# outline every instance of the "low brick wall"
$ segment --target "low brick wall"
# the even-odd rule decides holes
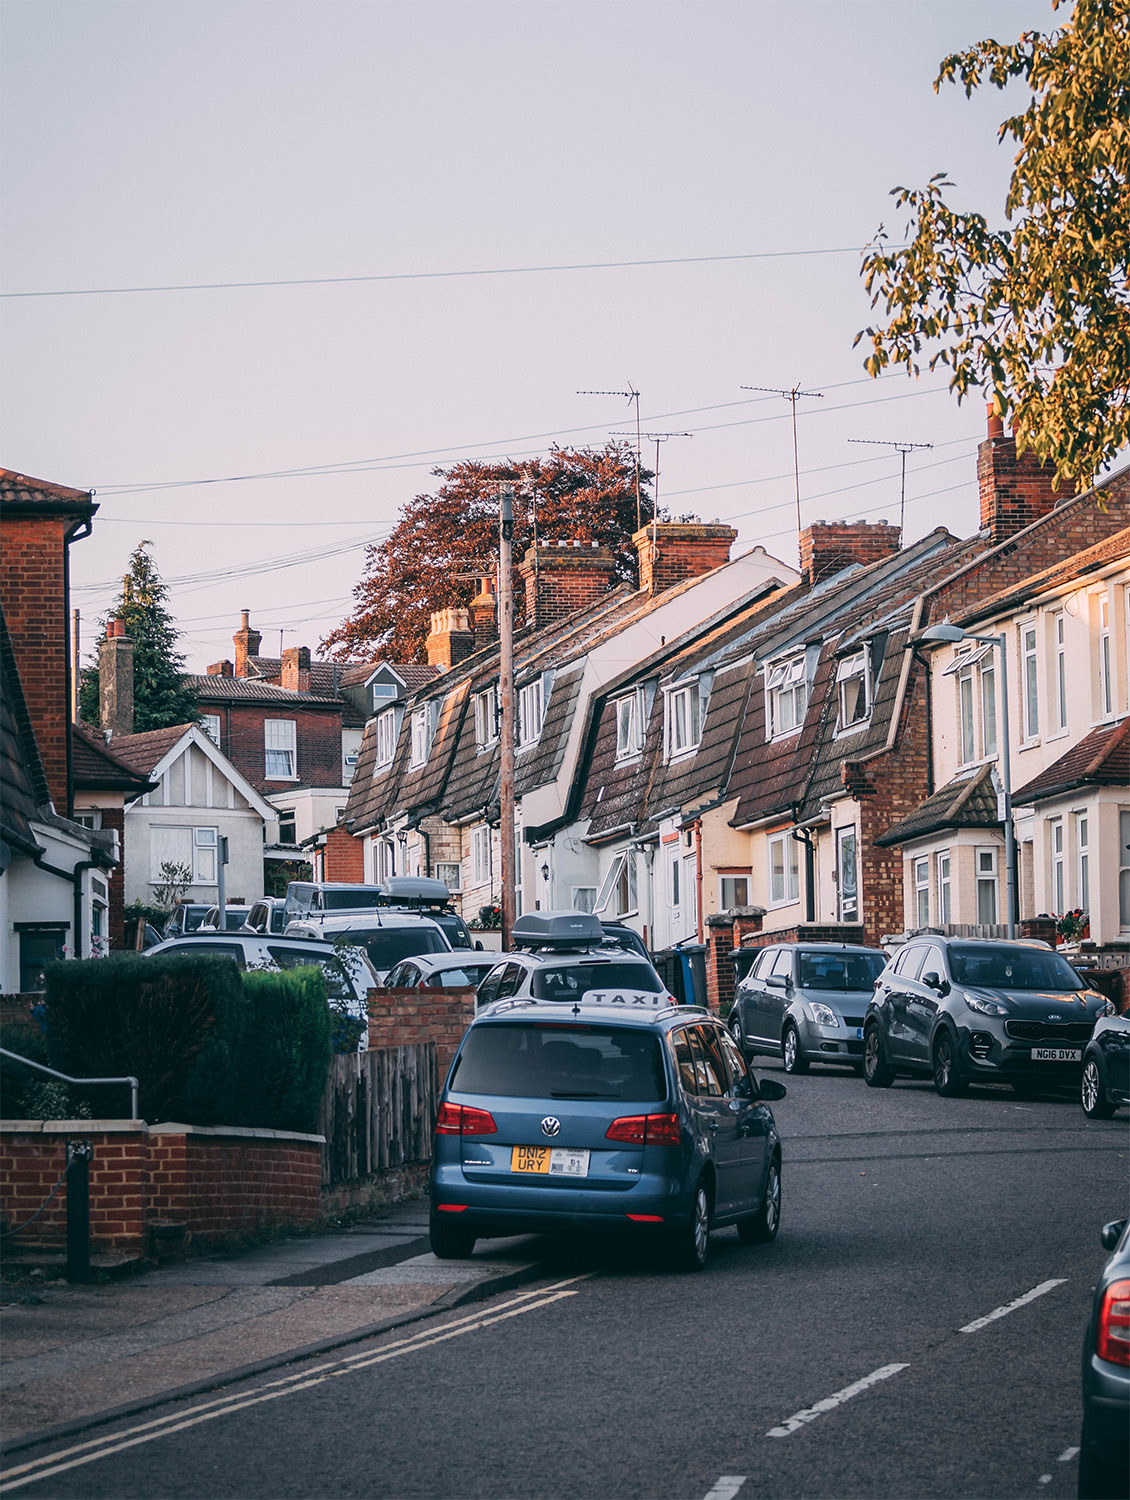
[[[474,1016],[476,991],[472,988],[456,989],[417,987],[413,988],[375,988],[368,992],[370,1021],[369,1030],[369,1046],[374,1049],[430,1043],[435,1043],[438,1079],[441,1086],[460,1043]]]
[[[94,1146],[90,1172],[90,1210],[92,1245],[95,1250],[148,1254],[151,1225],[161,1221],[183,1224],[188,1236],[199,1243],[233,1242],[262,1232],[308,1225],[321,1217],[322,1137],[277,1131],[102,1120],[98,1121],[9,1121],[0,1123],[0,1208],[6,1232],[30,1218],[43,1204],[65,1168],[67,1141],[88,1141]],[[65,1243],[66,1191],[64,1184],[36,1221],[6,1243],[13,1248],[60,1247]]]

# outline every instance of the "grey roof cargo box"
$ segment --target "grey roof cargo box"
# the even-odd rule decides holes
[[[445,905],[450,902],[450,891],[443,881],[421,877],[397,876],[386,879],[380,887],[380,897],[384,903],[411,903]]]
[[[583,948],[600,945],[605,936],[599,918],[592,914],[575,911],[531,912],[514,921],[510,936],[511,947],[556,947]]]

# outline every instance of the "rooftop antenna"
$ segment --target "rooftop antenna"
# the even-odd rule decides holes
[[[642,517],[640,487],[641,449],[640,416],[640,393],[629,384],[629,390],[578,390],[576,394],[607,396],[620,396],[635,403],[635,436],[636,440],[635,455],[635,488],[637,519],[637,531],[642,527]],[[619,435],[632,436],[628,433]]]
[[[283,638],[286,633],[296,633],[294,628],[286,627],[288,628],[280,628],[279,632],[280,640],[280,663],[283,653]]]
[[[741,386],[746,390],[778,395],[791,402],[792,429],[794,456],[794,468],[798,546],[801,529],[801,511],[796,416],[797,399],[823,399],[823,393],[802,390],[799,385],[789,389]]]
[[[901,454],[900,525],[900,543],[905,544],[905,491],[906,457],[909,452],[918,449],[932,449],[933,443],[916,443],[893,441],[849,439],[848,442],[859,445],[872,445],[893,448]]]
[[[688,431],[681,432],[648,432],[641,435],[650,442],[654,442],[656,447],[656,455],[653,485],[653,500],[652,543],[656,545],[657,533],[659,467],[659,457],[661,444],[672,438],[686,437],[693,438],[694,434]],[[620,433],[613,433],[610,435],[631,435]]]

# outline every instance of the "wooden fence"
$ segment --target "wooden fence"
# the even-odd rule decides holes
[[[435,1044],[419,1043],[334,1056],[316,1130],[324,1136],[322,1188],[353,1182],[387,1171],[430,1161],[433,1126],[438,1105],[438,1085]]]

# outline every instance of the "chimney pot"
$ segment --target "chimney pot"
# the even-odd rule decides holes
[[[802,575],[810,587],[854,564],[865,566],[899,551],[901,536],[900,528],[885,522],[819,522],[803,530],[800,536],[800,558]]]
[[[710,571],[730,561],[730,549],[737,536],[736,530],[729,526],[694,521],[689,523],[651,522],[636,532],[632,538],[639,558],[639,583],[642,591],[655,594]]]

